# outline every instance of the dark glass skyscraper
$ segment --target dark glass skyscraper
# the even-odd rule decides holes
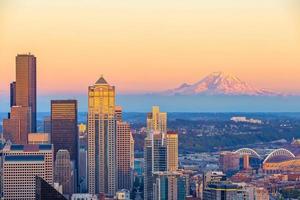
[[[54,146],[54,158],[56,158],[57,151],[61,149],[68,150],[70,154],[70,159],[73,164],[75,186],[77,187],[78,173],[78,142],[79,138],[78,138],[77,115],[77,100],[52,100],[51,103],[51,141]],[[74,188],[75,193],[78,189]]]
[[[59,149],[64,149],[69,151],[71,160],[77,162],[77,153],[78,139],[77,116],[77,100],[52,100],[51,103],[51,142],[53,142],[55,155]]]
[[[31,111],[31,121],[30,119],[31,125],[31,132],[36,132],[36,90],[37,92],[36,83],[36,58],[34,55],[28,54],[20,54],[16,56],[16,75],[15,96],[15,102],[17,106],[28,107],[30,107]]]

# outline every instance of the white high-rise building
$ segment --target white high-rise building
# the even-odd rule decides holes
[[[53,146],[49,144],[33,145],[13,145],[7,144],[3,150],[3,171],[2,175],[3,181],[3,193],[4,199],[35,199],[35,177],[37,176],[42,178],[52,185],[53,183]]]

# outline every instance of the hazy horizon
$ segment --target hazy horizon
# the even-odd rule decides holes
[[[235,75],[254,86],[282,92],[300,93],[300,3],[296,0],[256,0],[252,1],[216,0],[160,1],[156,0],[148,2],[134,0],[126,1],[114,0],[106,2],[61,0],[60,2],[31,0],[24,1],[8,0],[1,0],[0,5],[0,72],[1,76],[0,83],[1,92],[7,93],[9,89],[9,83],[15,79],[15,58],[16,54],[31,52],[37,57],[38,92],[43,95],[50,93],[84,93],[89,85],[93,84],[102,73],[110,83],[116,86],[119,93],[132,93],[157,91],[176,87],[185,82],[192,83],[215,71],[221,71]]]

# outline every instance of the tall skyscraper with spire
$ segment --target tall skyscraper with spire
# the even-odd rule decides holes
[[[115,87],[108,84],[104,78],[100,77],[96,83],[88,88],[88,187],[89,193],[94,194],[104,193],[110,196],[114,196],[117,190],[117,169],[116,146],[116,128],[115,105]]]

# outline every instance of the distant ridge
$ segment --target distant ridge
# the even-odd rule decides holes
[[[201,80],[193,84],[184,83],[179,87],[174,89],[170,89],[160,93],[162,95],[198,95],[202,94],[209,95],[229,95],[236,96],[240,95],[257,96],[278,96],[282,94],[265,89],[262,89],[254,87],[235,76],[221,72],[214,72],[207,76]]]

